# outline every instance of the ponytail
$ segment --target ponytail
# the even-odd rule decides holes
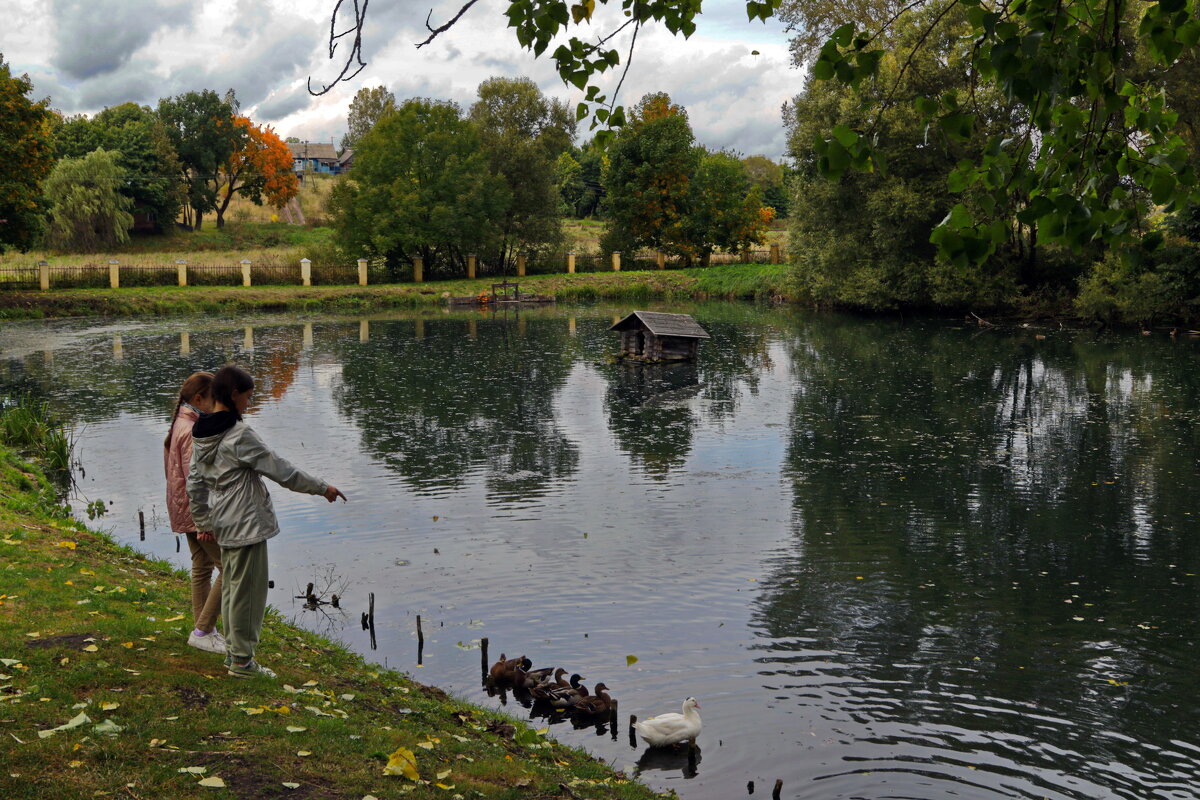
[[[166,439],[164,441],[164,448],[169,449],[172,431],[180,409],[183,404],[191,401],[196,395],[210,392],[214,378],[213,374],[205,371],[197,371],[187,378],[181,387]]]
[[[212,395],[215,401],[220,403],[224,406],[240,421],[242,417],[235,404],[232,396],[235,391],[240,392],[251,391],[254,387],[254,381],[251,375],[243,369],[233,364],[228,364],[219,369],[213,379],[212,386]]]

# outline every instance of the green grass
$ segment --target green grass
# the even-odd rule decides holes
[[[73,446],[71,438],[61,423],[54,419],[46,403],[23,397],[8,399],[0,397],[0,442],[29,457],[39,457],[46,468],[57,473],[65,473],[70,471]]]
[[[230,314],[254,311],[326,311],[349,312],[398,308],[439,307],[446,304],[446,296],[470,296],[489,291],[496,278],[490,277],[469,281],[464,279],[367,287],[349,286],[325,287],[147,287],[141,288],[54,290],[47,292],[0,292],[0,317],[8,319],[100,315],[124,316],[208,313]],[[736,264],[681,270],[653,270],[528,276],[518,279],[524,292],[554,296],[562,302],[731,299],[792,300],[787,265]]]
[[[543,739],[521,723],[454,698],[399,673],[371,665],[339,645],[290,625],[269,612],[258,656],[279,672],[279,680],[236,680],[226,675],[219,656],[185,646],[191,623],[186,576],[163,561],[150,560],[71,519],[37,467],[0,444],[0,710],[4,739],[0,784],[5,800],[90,797],[153,798],[324,798],[358,800],[364,796],[430,798],[653,798],[653,792],[583,753]],[[420,781],[383,773],[389,757],[401,747],[414,753]],[[206,788],[200,780],[219,778],[224,788]],[[77,727],[45,733],[76,720]]]

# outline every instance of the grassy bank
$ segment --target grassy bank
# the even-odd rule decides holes
[[[0,292],[0,318],[12,319],[98,315],[157,315],[199,313],[236,313],[254,311],[356,311],[445,305],[447,296],[465,296],[488,292],[496,277],[473,280],[458,280],[366,287],[176,287],[58,290],[47,292]],[[619,301],[789,298],[788,266],[752,264],[665,271],[636,271],[528,276],[519,280],[523,292],[552,295],[565,302],[605,300]]]
[[[191,619],[185,576],[165,562],[149,560],[72,520],[40,470],[11,448],[0,443],[0,736],[0,793],[6,798],[290,798],[509,798],[651,798],[653,793],[581,752],[549,742],[519,722],[467,704],[395,672],[370,665],[338,645],[268,615],[259,657],[279,673],[278,681],[227,678],[220,656],[191,649],[184,644]],[[384,774],[391,756],[410,751],[416,769],[409,776]]]

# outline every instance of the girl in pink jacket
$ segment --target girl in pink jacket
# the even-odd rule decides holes
[[[167,487],[167,507],[172,531],[186,535],[192,561],[192,603],[195,627],[189,636],[188,644],[199,649],[224,654],[226,650],[225,640],[215,627],[221,606],[221,576],[212,581],[213,572],[221,563],[220,549],[211,533],[197,531],[190,512],[186,484],[192,451],[192,428],[202,413],[210,413],[212,406],[211,390],[213,375],[207,372],[195,372],[182,385],[169,433],[164,443],[164,463]]]

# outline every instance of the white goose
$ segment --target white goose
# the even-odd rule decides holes
[[[702,728],[702,722],[698,710],[701,704],[693,697],[688,697],[682,703],[682,713],[668,713],[634,723],[634,727],[641,738],[651,747],[665,747],[689,740],[694,743]]]

